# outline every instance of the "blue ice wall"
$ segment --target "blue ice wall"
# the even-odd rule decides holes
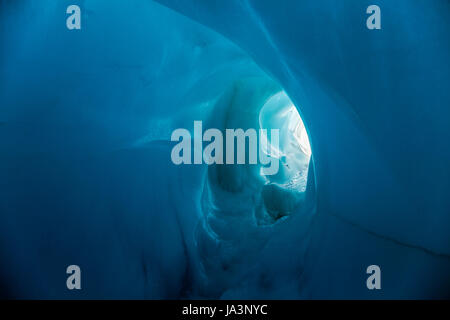
[[[0,1],[0,131],[0,296],[25,298],[448,298],[450,285],[450,197],[450,132],[449,1],[376,1],[382,12],[382,30],[368,30],[365,26],[369,1],[165,1],[45,1]],[[310,209],[268,226],[257,226],[251,218],[254,207],[250,194],[216,191],[206,166],[174,166],[170,159],[170,133],[178,127],[191,128],[193,120],[203,120],[209,127],[219,126],[234,111],[232,118],[239,122],[249,107],[282,87],[298,109],[308,130],[313,154],[315,191]],[[65,267],[73,263],[82,267],[82,291],[67,291]],[[70,31],[65,27],[67,5],[77,3],[82,9],[82,30]],[[382,269],[382,291],[366,289],[366,268],[373,263]],[[211,221],[205,218],[213,198],[225,214]],[[238,90],[255,93],[248,101],[229,109]],[[208,232],[210,222],[218,233],[215,237]],[[239,180],[245,191],[245,179]]]

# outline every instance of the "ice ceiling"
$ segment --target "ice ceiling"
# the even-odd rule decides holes
[[[278,2],[257,0],[216,2],[208,1],[78,1],[83,12],[82,30],[66,30],[64,23],[66,2],[45,0],[0,2],[0,23],[9,28],[0,37],[0,296],[30,298],[413,298],[448,297],[450,285],[450,196],[450,153],[449,27],[449,1],[377,1],[384,16],[381,30],[367,30],[364,2],[331,0]],[[265,177],[257,166],[174,166],[170,160],[170,133],[177,128],[191,128],[193,120],[202,120],[206,128],[280,128],[279,174]],[[81,292],[68,291],[65,287],[67,265],[79,264],[83,276]],[[382,269],[382,290],[366,290],[366,268],[374,263]]]

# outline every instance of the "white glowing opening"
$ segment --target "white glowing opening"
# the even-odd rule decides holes
[[[311,156],[311,149],[307,132],[302,120],[297,110],[294,105],[291,106],[287,111],[288,114],[287,117],[289,120],[288,125],[288,129],[292,134],[295,139],[298,143],[301,149],[307,156]]]
[[[262,137],[261,151],[267,155],[280,161],[280,168],[279,172],[276,176],[268,178],[271,182],[274,182],[280,185],[292,186],[299,190],[305,190],[310,159],[312,153],[308,135],[305,126],[297,109],[284,91],[282,91],[269,98],[262,108],[260,114],[260,126],[269,133],[271,129],[279,129],[279,142],[278,146],[271,144],[271,137],[263,134]]]
[[[268,129],[278,128],[281,132],[281,139],[284,143],[281,144],[279,149],[270,144],[270,138],[264,135],[262,138],[264,142],[269,142],[263,144],[264,152],[278,158],[285,155],[284,149],[289,149],[286,143],[298,148],[307,156],[311,156],[311,148],[307,132],[304,124],[296,108],[283,90],[270,98],[265,104],[261,111],[260,118],[260,122],[261,128]]]

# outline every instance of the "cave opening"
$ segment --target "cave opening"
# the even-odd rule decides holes
[[[265,209],[265,213],[275,221],[283,217],[288,216],[297,210],[297,208],[306,202],[306,192],[308,185],[308,176],[312,153],[308,135],[302,119],[296,107],[287,95],[285,91],[279,91],[268,99],[260,110],[259,117],[259,123],[261,128],[268,129],[279,129],[279,138],[277,151],[272,149],[277,148],[271,142],[271,137],[266,137],[267,143],[262,145],[262,147],[266,146],[271,149],[270,154],[279,160],[279,169],[277,175],[262,175],[265,181],[261,193]],[[265,153],[269,150],[261,150]]]
[[[256,129],[261,133],[258,145],[258,153],[271,161],[264,161],[277,168],[276,172],[267,170],[268,166],[263,163],[227,164],[214,164],[208,168],[207,188],[208,192],[208,208],[214,208],[210,213],[214,215],[240,217],[244,220],[248,218],[258,225],[270,225],[298,211],[309,210],[311,199],[307,195],[314,187],[312,180],[310,167],[312,156],[312,152],[306,127],[296,107],[287,94],[271,78],[253,79],[241,79],[238,86],[234,89],[232,102],[227,105],[226,115],[222,130],[228,130],[238,128],[245,130]],[[245,147],[247,155],[251,152],[250,140],[246,139]],[[258,91],[258,87],[266,89]]]
[[[308,170],[311,156],[311,149],[307,132],[304,124],[296,108],[284,91],[281,91],[269,98],[260,111],[259,120],[260,127],[264,129],[275,129],[279,130],[279,140],[275,145],[271,143],[271,137],[263,136],[267,143],[262,143],[263,152],[277,158],[280,163],[279,169],[277,175],[265,175],[266,183],[275,183],[285,188],[294,189],[303,192],[306,190]],[[266,150],[266,146],[272,150]]]

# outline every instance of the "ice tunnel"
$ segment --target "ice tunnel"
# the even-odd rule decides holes
[[[0,34],[0,297],[13,298],[103,299],[114,298],[179,299],[337,299],[449,298],[450,269],[450,156],[449,23],[449,1],[376,1],[383,14],[381,30],[366,29],[367,2],[331,0],[309,1],[189,1],[92,0],[74,1],[0,1],[0,28],[9,30]],[[191,153],[178,153],[191,164],[172,162],[173,149],[182,139],[170,139],[175,130],[183,128]],[[82,290],[66,290],[66,267],[77,264],[82,270]],[[70,3],[81,7],[81,30],[70,30],[64,25]],[[366,284],[368,266],[378,265],[382,271],[381,290],[369,290]],[[244,157],[239,158],[240,143],[226,150],[226,129],[242,129]],[[206,150],[218,161],[208,164],[202,161]],[[222,149],[205,149],[223,136]],[[251,162],[253,151],[259,162]]]

